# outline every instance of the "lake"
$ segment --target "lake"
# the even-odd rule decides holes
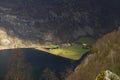
[[[23,53],[27,62],[31,64],[32,68],[32,72],[34,80],[39,80],[40,75],[41,75],[46,68],[48,68],[54,71],[55,71],[55,72],[59,78],[60,72],[63,72],[66,68],[70,67],[68,68],[72,67],[73,69],[76,65],[76,62],[78,63],[78,61],[75,61],[70,59],[64,58],[59,56],[53,55],[49,53],[41,51],[31,48],[20,48],[20,49]],[[17,49],[9,49],[5,50],[1,50],[0,53],[0,80],[2,80],[5,75],[6,75],[10,61],[11,57],[11,53],[12,53]]]

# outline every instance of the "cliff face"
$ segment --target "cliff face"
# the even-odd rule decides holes
[[[119,26],[119,13],[117,9],[120,6],[116,4],[116,2],[109,1],[110,3],[110,4],[108,3],[103,0],[102,1],[96,0],[51,0],[53,1],[47,0],[18,0],[20,1],[14,0],[10,0],[12,1],[6,0],[1,0],[0,3],[0,27],[5,28],[10,35],[13,35],[18,37],[24,39],[42,42],[66,42],[74,40],[82,36],[89,36],[98,37],[114,29]],[[111,2],[114,5],[110,7],[110,6]],[[113,11],[114,9],[114,13]]]
[[[96,80],[94,79],[99,80],[107,80],[106,78],[104,79],[103,79],[105,75],[108,78],[111,78],[111,80],[113,79],[114,80],[119,80],[119,78],[117,79],[114,78],[117,76],[113,75],[115,76],[111,76],[107,74],[105,74],[98,77],[100,78],[96,79],[96,78],[98,75],[100,73],[104,71],[109,70],[118,75],[119,77],[120,75],[120,63],[119,65],[120,59],[120,54],[119,56],[120,50],[120,37],[119,39],[120,33],[120,29],[118,30],[116,32],[116,30],[112,32],[105,35],[99,39],[93,47],[93,50],[91,50],[91,54],[86,57],[79,65],[80,66],[77,66],[73,73],[69,76],[68,77],[66,80],[74,80],[72,79],[79,80]]]

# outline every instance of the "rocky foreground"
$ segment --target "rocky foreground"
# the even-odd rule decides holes
[[[114,73],[109,70],[107,70],[99,74],[96,78],[96,80],[120,80],[120,77]]]

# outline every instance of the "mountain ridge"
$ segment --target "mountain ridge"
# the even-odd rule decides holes
[[[104,34],[111,31],[119,26],[119,15],[113,15],[117,13],[109,13],[109,11],[107,10],[102,9],[105,8],[109,9],[106,7],[109,6],[102,5],[102,1],[96,1],[84,0],[86,1],[80,0],[82,1],[76,0],[64,0],[60,1],[56,0],[51,1],[47,0],[43,1],[44,0],[38,1],[39,0],[32,1],[34,0],[29,1],[27,0],[25,1],[21,0],[19,1],[13,0],[9,2],[8,0],[4,0],[6,1],[1,1],[0,5],[1,5],[0,11],[1,9],[0,16],[0,23],[1,27],[3,26],[7,31],[10,35],[11,34],[10,32],[11,30],[14,34],[16,36],[23,39],[35,41],[38,41],[42,43],[49,42],[53,43],[57,43],[70,42],[75,40],[79,38],[79,37],[86,36],[99,37]],[[103,3],[106,4],[104,1]]]

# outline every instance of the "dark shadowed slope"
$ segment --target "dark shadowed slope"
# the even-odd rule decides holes
[[[67,42],[72,41],[82,36],[89,36],[98,37],[106,33],[111,31],[120,25],[119,23],[120,19],[119,10],[120,6],[117,4],[120,3],[115,0],[114,1],[94,0],[51,0],[53,1],[47,0],[10,0],[12,1],[6,0],[0,0],[0,27],[5,28],[9,34],[14,34],[14,36],[20,37],[20,38],[34,41],[38,41],[42,43],[45,42],[51,42],[55,43]]]

